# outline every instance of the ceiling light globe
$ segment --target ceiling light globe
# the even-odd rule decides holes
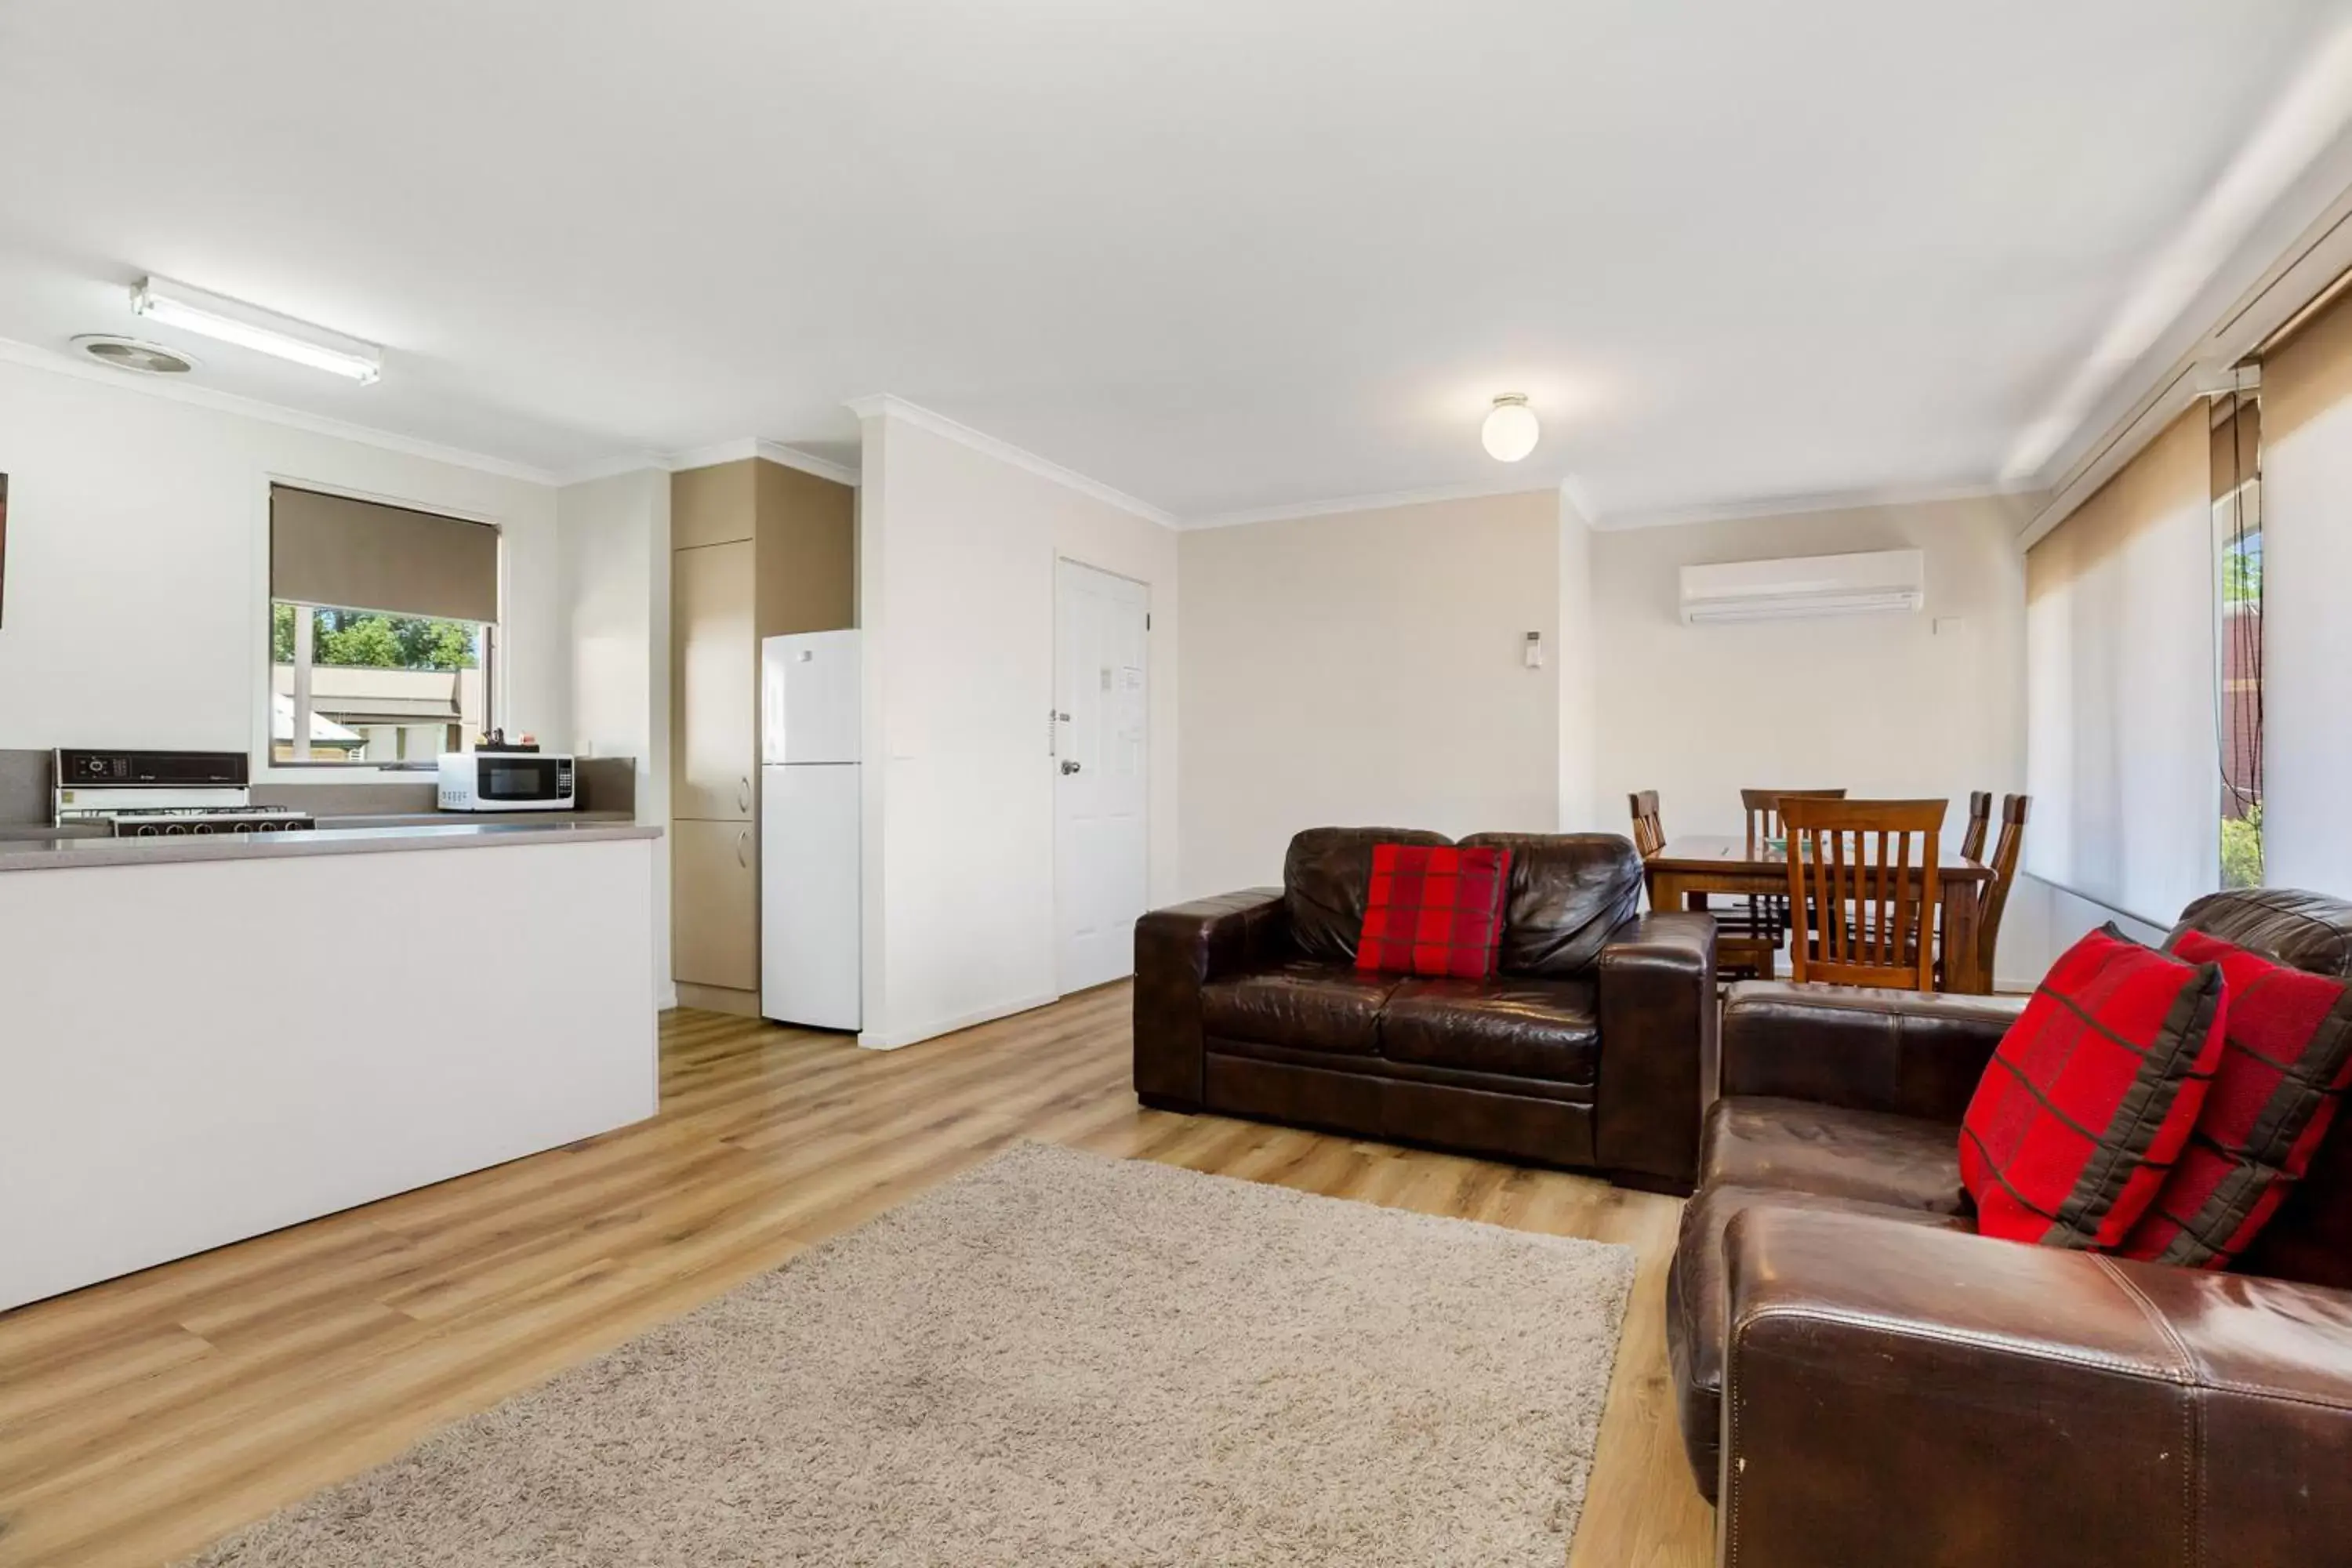
[[[1522,395],[1499,397],[1482,426],[1481,439],[1487,455],[1501,462],[1516,462],[1527,457],[1537,446],[1540,433],[1539,423]]]

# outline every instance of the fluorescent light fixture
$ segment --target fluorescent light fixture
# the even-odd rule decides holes
[[[142,317],[273,355],[368,384],[379,380],[383,354],[379,346],[152,275],[132,289],[133,311]]]

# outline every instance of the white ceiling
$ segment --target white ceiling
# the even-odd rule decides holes
[[[854,463],[853,396],[890,392],[1189,520],[1366,495],[1563,480],[1612,521],[1768,499],[1978,489],[1998,483],[2038,426],[2095,414],[2105,385],[2069,386],[2095,349],[2126,371],[2153,275],[2294,82],[2352,20],[2352,0],[1988,0],[1934,6],[1867,0],[668,0],[658,5],[557,0],[14,0],[0,8],[0,337],[57,349],[75,331],[133,330],[125,286],[150,270],[386,343],[384,380],[364,390],[192,338],[205,385],[556,472],[755,436]],[[1536,457],[1506,470],[1480,452],[1475,427],[1489,397],[1529,392],[1547,429]],[[2326,115],[2283,155],[2305,169],[2344,128]],[[2210,231],[2183,266],[2208,282],[2226,248]]]

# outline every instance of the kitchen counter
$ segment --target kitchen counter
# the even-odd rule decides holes
[[[530,820],[479,820],[286,833],[118,839],[58,835],[0,841],[0,1310],[592,1136],[654,1114],[658,1096],[655,898],[659,827],[546,813]]]
[[[324,856],[525,846],[534,844],[656,838],[663,829],[622,819],[550,821],[543,816],[537,819],[455,823],[425,819],[401,826],[324,828],[294,832],[122,838],[73,835],[0,840],[0,872],[115,866],[149,866],[176,862],[288,859]]]

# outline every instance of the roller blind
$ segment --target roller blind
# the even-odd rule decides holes
[[[2215,887],[2219,875],[2220,768],[2216,737],[2211,448],[2209,412],[2200,401],[2027,554],[2028,789],[2035,800],[2025,847],[2026,868],[2038,877],[2151,924],[2168,925],[2183,904]]]
[[[285,486],[271,487],[270,583],[274,600],[482,623],[498,621],[498,529],[488,525]]]
[[[2263,356],[2262,366],[2263,437],[2262,465],[2263,667],[2266,752],[2263,773],[2265,879],[2274,885],[2352,894],[2352,816],[2346,807],[2347,784],[2352,773],[2352,615],[2346,611],[2346,589],[2352,582],[2352,303],[2339,298]]]

